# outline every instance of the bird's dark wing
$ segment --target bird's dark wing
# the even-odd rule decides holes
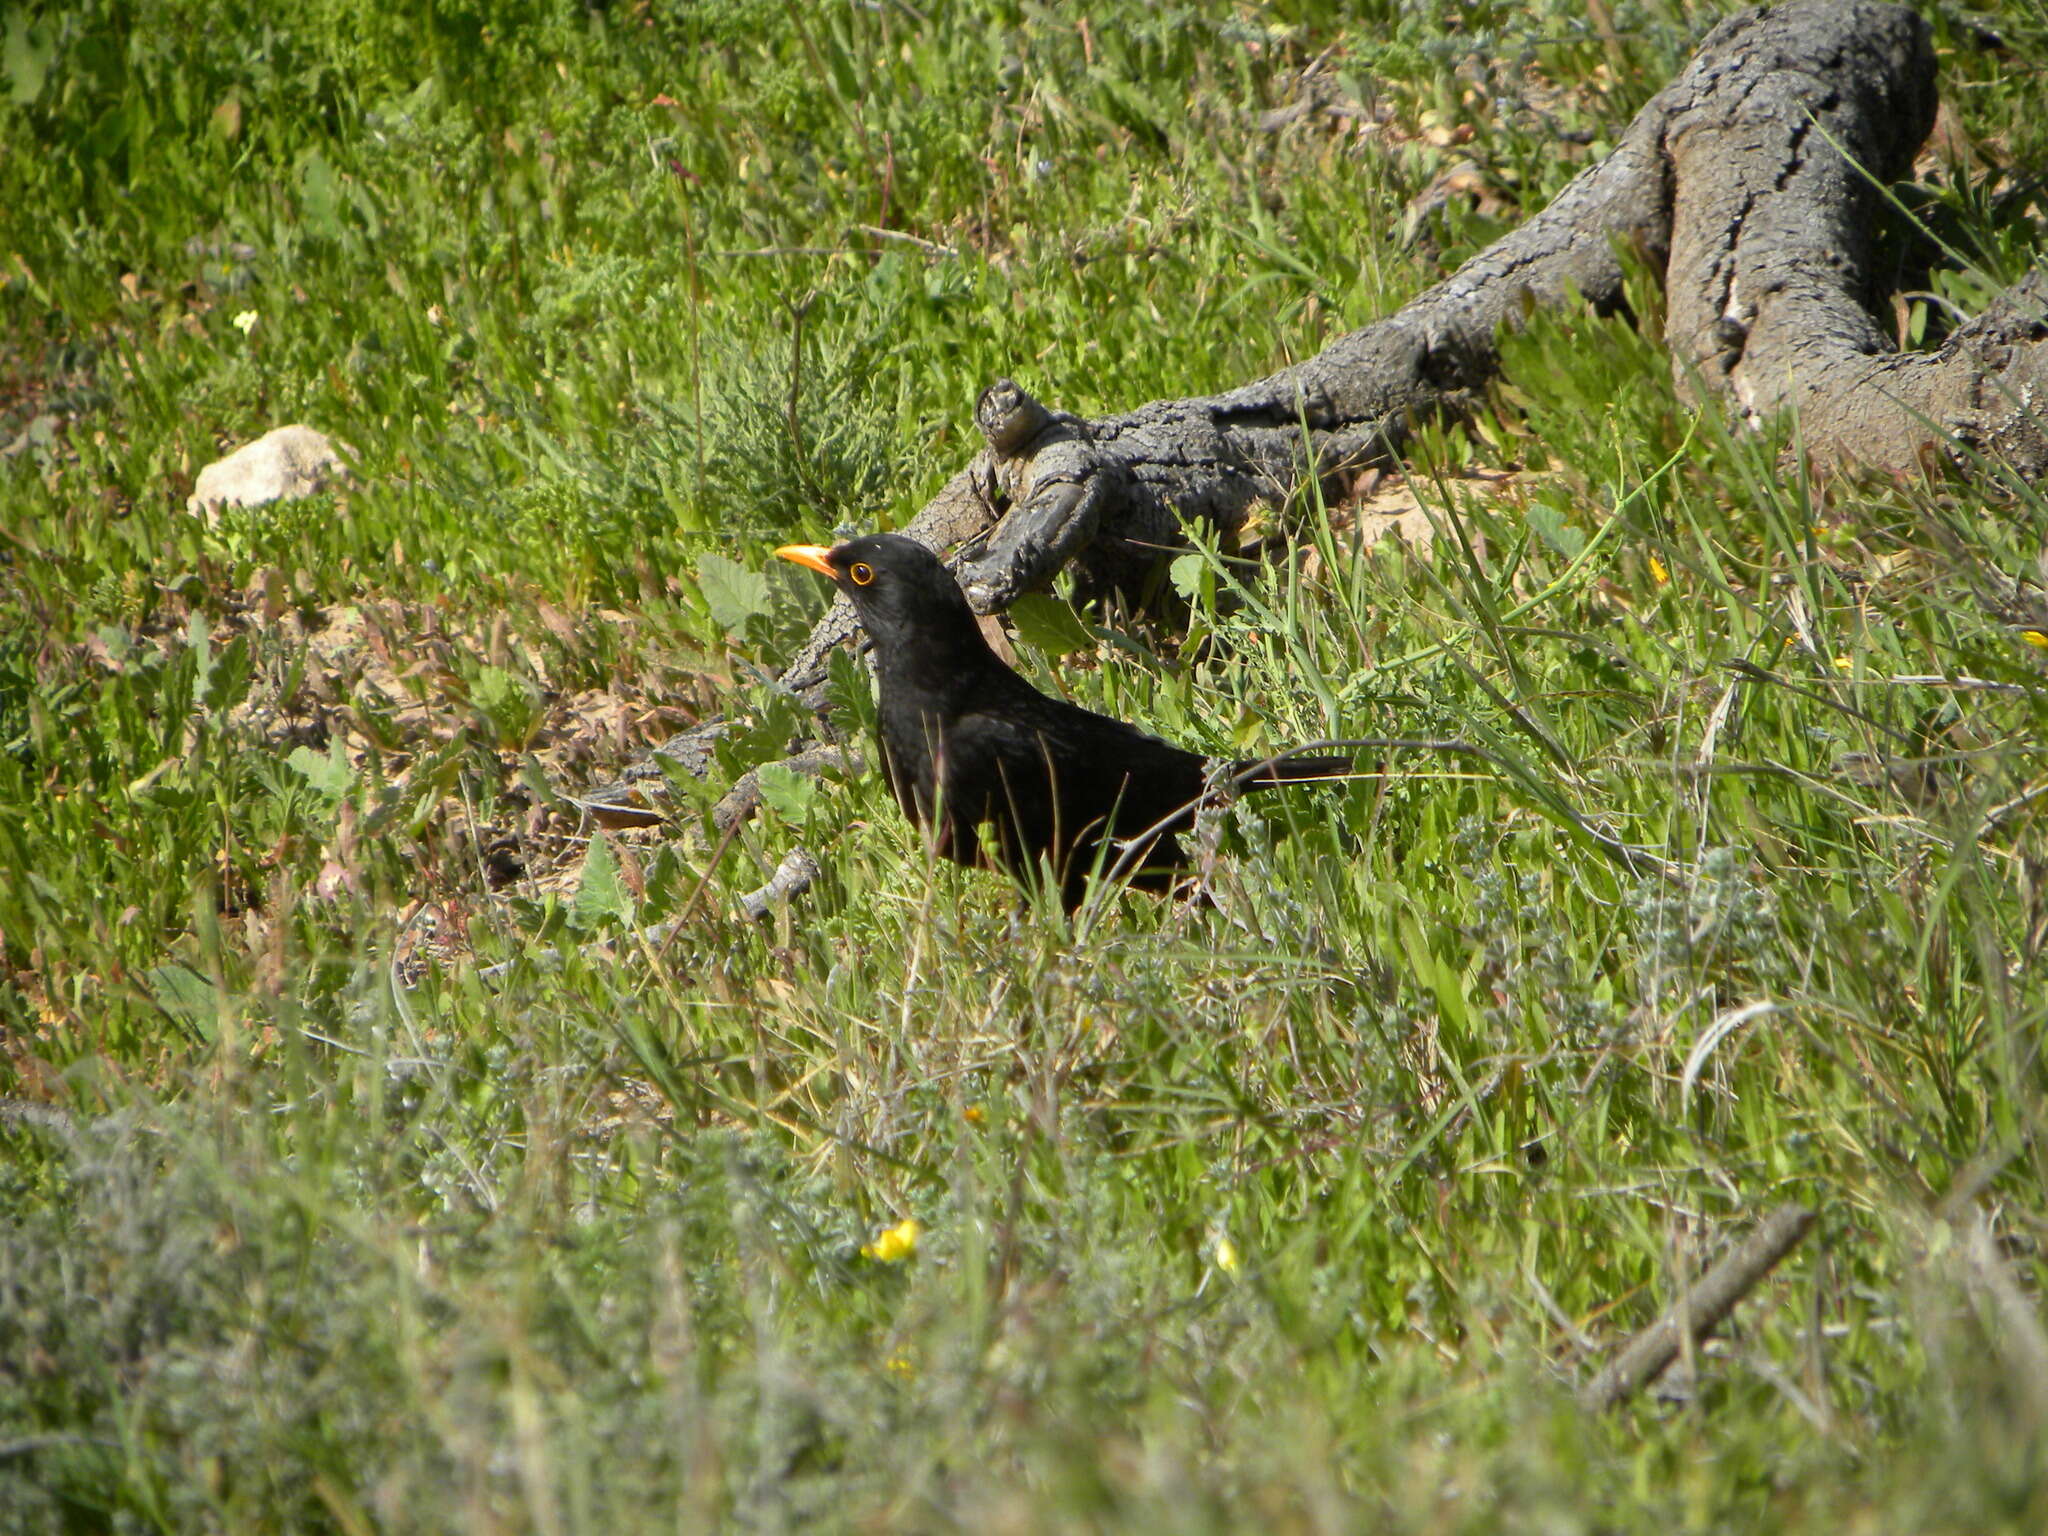
[[[1127,724],[1021,687],[964,713],[949,727],[947,780],[961,805],[975,817],[1014,831],[1029,851],[1053,851],[1060,863],[1089,858],[1105,829],[1120,837],[1134,835],[1173,815],[1200,794],[1204,759],[1149,736]]]
[[[938,757],[938,777],[949,818],[972,824],[994,824],[1005,853],[1020,843],[1029,864],[1038,851],[1052,849],[1059,824],[1053,792],[1057,770],[1049,765],[1045,734],[1013,713],[973,710],[949,723]]]

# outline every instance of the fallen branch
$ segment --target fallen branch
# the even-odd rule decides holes
[[[1011,380],[997,379],[974,409],[983,446],[901,530],[946,557],[978,611],[993,613],[1072,566],[1084,592],[1136,587],[1195,524],[1229,539],[1261,504],[1287,499],[1312,474],[1332,505],[1347,498],[1365,471],[1392,463],[1418,424],[1467,414],[1499,372],[1499,337],[1539,310],[1625,311],[1628,267],[1638,261],[1664,273],[1673,374],[1689,396],[1725,399],[1749,426],[1796,409],[1801,447],[1816,458],[1905,473],[1941,463],[1968,473],[2048,477],[2048,272],[2031,273],[1931,352],[1899,352],[1879,319],[1888,310],[1877,245],[1893,182],[1907,173],[1935,118],[1935,60],[1928,23],[1909,8],[1870,0],[1798,0],[1727,17],[1618,138],[1614,151],[1570,181],[1549,206],[1394,313],[1336,339],[1315,357],[1220,395],[1160,401],[1092,421],[1048,407]],[[782,672],[782,686],[823,714],[831,655],[863,642],[850,605],[838,596]],[[607,825],[648,824],[663,769],[650,760],[581,804]],[[676,738],[659,753],[702,776],[712,726]]]
[[[809,890],[821,873],[815,857],[799,846],[784,856],[770,880],[760,888],[739,896],[739,910],[749,919],[758,920],[766,916],[774,907],[787,902]]]
[[[1803,446],[1817,457],[1901,472],[1942,461],[1971,472],[2000,467],[2029,478],[2048,473],[2048,277],[2030,275],[1932,353],[1899,353],[1869,304],[1883,297],[1876,250],[1889,184],[1907,172],[1935,117],[1935,61],[1928,24],[1909,8],[1863,0],[1801,0],[1731,16],[1708,33],[1688,65],[1635,117],[1610,155],[1575,178],[1546,209],[1393,314],[1335,340],[1318,356],[1221,395],[1155,402],[1095,421],[1050,409],[1010,380],[997,380],[975,408],[985,447],[901,531],[947,554],[977,611],[994,613],[1072,564],[1086,589],[1133,585],[1194,523],[1233,533],[1259,503],[1287,498],[1310,472],[1334,504],[1367,467],[1390,463],[1419,422],[1467,413],[1499,370],[1498,336],[1541,308],[1620,312],[1630,255],[1666,273],[1673,372],[1688,393],[1727,397],[1750,424],[1796,407]],[[821,707],[829,654],[856,636],[850,608],[838,599],[784,672],[784,685]]]
[[[1630,1339],[1617,1356],[1578,1394],[1581,1406],[1593,1412],[1615,1407],[1661,1375],[1688,1341],[1697,1343],[1723,1321],[1737,1305],[1802,1240],[1815,1221],[1814,1212],[1793,1202],[1773,1209],[1749,1237],[1724,1256],[1656,1322]]]

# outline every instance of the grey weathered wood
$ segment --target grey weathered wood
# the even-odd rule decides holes
[[[1695,1342],[1707,1336],[1805,1236],[1816,1218],[1810,1208],[1786,1203],[1767,1214],[1754,1232],[1717,1262],[1658,1321],[1630,1339],[1620,1352],[1578,1395],[1582,1406],[1597,1411],[1613,1407],[1653,1380],[1675,1360],[1688,1339]]]
[[[2048,288],[2038,270],[1932,353],[1900,353],[1871,308],[1873,252],[1887,212],[1884,185],[1905,175],[1936,117],[1935,60],[1926,22],[1898,6],[1861,3],[1791,6],[1732,19],[1709,40],[1719,62],[1669,120],[1665,135],[1675,190],[1666,331],[1683,387],[1729,395],[1751,424],[1796,406],[1804,448],[1815,457],[1907,474],[1945,458],[1970,468],[1973,455],[2004,462],[2030,479],[2048,470]]]
[[[1157,549],[1184,543],[1187,522],[1233,531],[1259,502],[1287,497],[1313,468],[1331,500],[1341,499],[1358,470],[1391,462],[1418,422],[1467,411],[1498,367],[1497,332],[1534,308],[1581,300],[1604,312],[1621,305],[1626,250],[1661,263],[1669,241],[1668,167],[1660,146],[1658,104],[1641,113],[1610,156],[1575,179],[1548,208],[1392,315],[1335,340],[1315,357],[1218,396],[1153,402],[1124,415],[1088,421],[1038,408],[1047,426],[1020,443],[990,441],[976,461],[980,475],[995,486],[1003,519],[960,565],[963,584],[978,611],[998,611],[1073,560],[1093,585],[1123,583],[1156,558]],[[1007,380],[996,391],[1023,393]]]
[[[814,857],[805,849],[797,846],[784,856],[769,881],[759,888],[742,894],[738,899],[738,909],[749,919],[758,920],[777,907],[808,891],[822,873]]]
[[[2048,465],[2040,375],[2048,365],[2048,282],[2030,278],[1934,355],[1897,355],[1872,313],[1871,234],[1881,212],[1878,185],[1903,173],[1933,122],[1934,63],[1927,25],[1911,9],[1863,0],[1798,0],[1729,17],[1705,37],[1689,65],[1636,116],[1611,155],[1573,180],[1545,210],[1395,313],[1335,340],[1318,356],[1218,396],[1159,401],[1093,422],[1045,408],[1007,379],[985,394],[977,414],[987,445],[904,531],[956,554],[955,566],[978,611],[996,612],[1071,562],[1090,585],[1126,582],[1196,521],[1230,531],[1263,499],[1285,497],[1312,471],[1340,496],[1352,471],[1392,458],[1418,421],[1466,410],[1498,368],[1497,335],[1536,308],[1581,303],[1609,312],[1623,303],[1624,252],[1669,270],[1674,365],[1690,386],[1729,394],[1753,421],[1796,403],[1808,443],[1834,456],[1886,468],[1910,468],[1931,452],[1991,455],[2030,475]],[[791,667],[791,685],[807,691],[822,677],[822,657],[852,631],[850,614],[837,605]]]

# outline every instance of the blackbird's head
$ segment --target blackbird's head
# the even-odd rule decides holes
[[[927,547],[900,535],[878,534],[848,541],[833,547],[790,545],[776,549],[776,555],[829,576],[852,603],[865,629],[880,650],[901,642],[928,646],[958,643],[957,636],[972,635],[977,648],[983,643],[973,612],[954,577]]]

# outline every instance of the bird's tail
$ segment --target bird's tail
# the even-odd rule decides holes
[[[1270,759],[1251,759],[1235,762],[1226,782],[1233,782],[1241,789],[1265,787],[1294,782],[1341,777],[1351,772],[1355,761],[1349,756],[1298,756]]]

